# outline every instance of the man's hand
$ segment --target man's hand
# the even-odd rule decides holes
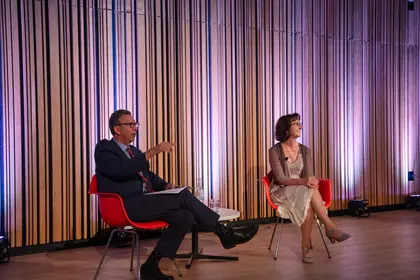
[[[176,145],[174,142],[161,142],[157,147],[158,152],[156,153],[165,152],[169,152],[167,153],[173,152],[174,149]]]
[[[161,142],[161,143],[154,147],[146,151],[145,154],[146,160],[148,160],[150,159],[156,155],[162,152],[173,152],[174,148],[177,145],[173,142]]]

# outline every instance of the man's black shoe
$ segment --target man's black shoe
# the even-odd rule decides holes
[[[171,276],[163,274],[159,268],[158,265],[155,266],[151,264],[144,263],[141,267],[140,271],[142,280],[172,280],[175,278]]]
[[[235,247],[236,245],[245,243],[249,241],[257,234],[259,228],[256,224],[251,226],[247,226],[239,228],[228,228],[224,226],[217,227],[215,233],[220,239],[222,244],[225,249],[230,249]]]
[[[156,251],[154,249],[145,262],[141,267],[140,270],[141,277],[139,277],[143,280],[172,280],[175,278],[171,276],[163,274],[159,268],[159,261],[161,260],[162,256]]]

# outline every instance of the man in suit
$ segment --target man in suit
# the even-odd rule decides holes
[[[236,229],[228,228],[218,222],[219,216],[191,194],[186,188],[177,195],[170,194],[150,195],[144,193],[169,189],[176,187],[161,178],[149,169],[148,159],[159,152],[169,151],[173,148],[173,143],[164,143],[144,153],[130,144],[134,140],[138,130],[138,124],[133,118],[130,112],[125,110],[118,110],[113,113],[109,120],[109,127],[113,136],[113,140],[102,140],[97,143],[95,150],[96,174],[98,182],[98,191],[115,193],[121,196],[128,215],[133,221],[142,222],[157,220],[164,220],[171,226],[163,232],[162,236],[151,254],[141,268],[142,277],[146,279],[174,279],[173,277],[163,274],[159,268],[159,262],[162,257],[174,258],[177,251],[185,235],[195,221],[202,230],[215,233],[219,237],[224,248],[228,249],[249,241],[254,237],[258,230],[258,226],[252,226]]]

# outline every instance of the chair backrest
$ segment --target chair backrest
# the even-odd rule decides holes
[[[324,205],[326,209],[330,207],[332,202],[332,193],[331,180],[324,178],[319,178],[319,182],[318,189],[322,198],[324,202]]]
[[[275,210],[277,210],[277,205],[273,203],[273,202],[270,195],[270,187],[269,187],[271,182],[273,178],[273,173],[271,170],[267,175],[263,177],[260,181],[262,181],[264,185],[265,191],[265,193],[267,201],[271,207]]]
[[[97,179],[96,174],[92,176],[90,184],[88,193],[91,194],[96,194],[94,195],[98,194],[97,185]]]
[[[318,189],[322,198],[323,199],[325,208],[329,208],[332,202],[332,197],[331,182],[329,179],[323,178],[319,178],[319,185]],[[269,187],[274,175],[272,171],[270,171],[265,177],[260,180],[264,183],[266,198],[270,206],[275,210],[277,210],[277,205],[273,203],[273,202],[270,195],[270,189]]]
[[[97,180],[96,175],[93,175],[91,181],[89,190],[89,194],[95,194],[98,198],[98,204],[100,213],[104,222],[112,227],[121,227],[130,226],[131,224],[124,207],[123,202],[120,196],[116,194],[110,193],[99,193],[97,189]]]

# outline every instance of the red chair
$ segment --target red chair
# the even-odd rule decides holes
[[[276,214],[276,222],[273,231],[268,249],[271,250],[271,247],[276,230],[280,217],[281,219],[281,226],[279,234],[277,240],[276,250],[275,252],[274,259],[277,259],[281,235],[282,234],[284,218],[280,216],[277,210],[277,206],[272,200],[270,194],[270,184],[272,180],[274,175],[271,170],[267,175],[260,180],[264,184],[266,199],[270,206],[275,210]],[[329,179],[320,178],[319,181],[319,185],[318,189],[323,199],[326,211],[330,206],[332,201],[331,182]],[[315,213],[315,217],[317,224],[319,230],[327,252],[329,259],[331,257],[325,238],[323,231],[321,229],[322,224],[317,218]],[[312,241],[311,243],[311,249],[312,247]]]
[[[125,232],[133,235],[133,240],[130,265],[130,271],[133,271],[133,263],[134,245],[136,245],[137,257],[137,279],[140,280],[140,254],[139,237],[135,229],[154,230],[162,230],[168,227],[170,225],[163,221],[143,222],[139,223],[131,221],[125,210],[122,199],[119,195],[112,193],[99,193],[97,189],[97,180],[96,175],[93,175],[90,185],[89,194],[97,195],[99,208],[103,221],[111,227],[118,227],[112,231],[107,243],[106,247],[101,260],[94,277],[94,280],[97,278],[110,244],[115,233],[120,232]],[[174,262],[179,276],[182,276],[175,259]],[[126,227],[131,227],[134,229],[123,229]]]

